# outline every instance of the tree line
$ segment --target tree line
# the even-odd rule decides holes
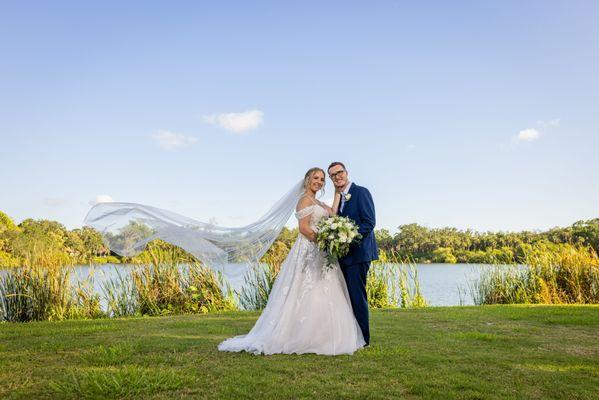
[[[599,252],[599,218],[588,220],[581,220],[567,227],[556,227],[546,231],[535,232],[531,231],[513,232],[479,232],[471,230],[459,230],[451,227],[437,228],[428,228],[414,223],[399,226],[398,232],[393,235],[386,229],[382,229],[375,232],[376,238],[380,248],[385,253],[400,259],[410,259],[416,262],[463,263],[522,263],[528,253],[535,249],[554,250],[561,246],[591,247],[595,252]]]
[[[563,246],[582,246],[592,248],[595,252],[599,252],[599,218],[577,222],[567,227],[557,227],[546,231],[500,232],[481,232],[451,228],[428,228],[414,223],[399,226],[395,234],[386,229],[375,230],[375,236],[381,252],[381,261],[408,260],[420,263],[521,263],[529,253],[535,249],[553,250]],[[57,221],[26,219],[17,225],[8,215],[0,211],[0,267],[13,267],[32,264],[47,265],[118,263],[140,263],[149,262],[150,252],[145,251],[135,257],[121,257],[111,253],[98,232],[91,228],[85,227],[69,230]],[[297,229],[284,228],[265,256],[265,260],[283,261],[298,235]],[[169,251],[183,262],[194,260],[192,256],[181,249],[161,241],[154,241],[148,247]]]

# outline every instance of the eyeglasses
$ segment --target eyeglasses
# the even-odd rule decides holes
[[[331,179],[335,179],[338,175],[340,176],[347,171],[344,170],[341,170],[335,173],[329,174],[329,176]]]

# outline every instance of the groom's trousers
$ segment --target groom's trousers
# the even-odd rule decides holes
[[[370,339],[369,324],[369,317],[367,296],[366,287],[366,282],[368,271],[370,267],[370,262],[347,265],[341,267],[347,286],[354,314],[362,332],[366,344],[369,344]]]

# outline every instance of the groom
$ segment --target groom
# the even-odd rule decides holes
[[[370,341],[368,306],[366,287],[367,274],[372,260],[378,259],[378,250],[374,235],[375,219],[375,209],[371,194],[367,189],[349,181],[347,171],[344,164],[340,162],[332,162],[328,168],[328,174],[334,185],[337,192],[341,194],[341,201],[338,214],[342,216],[348,217],[358,225],[362,239],[357,243],[352,244],[349,252],[346,256],[339,259],[340,264],[347,286],[354,314],[363,334],[367,346]]]

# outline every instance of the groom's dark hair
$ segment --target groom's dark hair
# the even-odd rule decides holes
[[[344,164],[341,162],[335,161],[337,162],[332,162],[327,169],[328,172],[333,166],[339,165],[342,166],[344,170],[347,170]]]

